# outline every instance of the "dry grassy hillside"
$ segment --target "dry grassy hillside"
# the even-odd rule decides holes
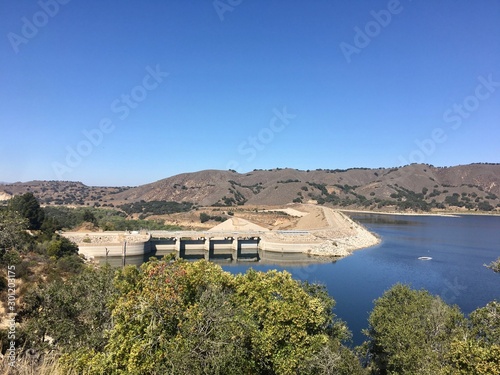
[[[421,164],[415,164],[404,167],[371,169],[357,168],[345,170],[320,170],[306,171],[291,169],[256,170],[243,174],[232,171],[208,170],[177,175],[152,183],[135,187],[89,187],[77,182],[38,181],[23,183],[0,185],[0,197],[32,191],[45,204],[65,204],[116,207],[126,203],[145,201],[165,201],[190,202],[203,206],[275,205],[315,202],[340,207],[379,210],[423,210],[440,209],[494,211],[500,210],[500,164],[474,164],[442,168]]]

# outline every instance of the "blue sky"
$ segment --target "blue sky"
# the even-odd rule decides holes
[[[500,1],[443,0],[439,2],[408,0],[373,1],[153,0],[147,1],[5,0],[0,5],[0,181],[27,181],[35,179],[81,181],[89,185],[139,185],[180,173],[205,169],[235,169],[242,172],[262,168],[287,167],[303,169],[365,167],[391,167],[419,161],[441,166],[482,162],[500,162]]]

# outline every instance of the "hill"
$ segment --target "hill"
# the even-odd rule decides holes
[[[77,205],[118,207],[127,203],[130,211],[130,203],[164,201],[189,202],[199,206],[278,205],[293,203],[319,203],[341,208],[380,210],[417,210],[500,211],[500,164],[473,164],[448,167],[436,167],[425,164],[414,164],[403,167],[371,169],[367,168],[302,170],[288,169],[256,170],[243,174],[232,171],[210,170],[181,174],[137,187],[89,187],[79,182],[57,181],[37,181],[0,185],[0,198],[32,191],[45,205]]]

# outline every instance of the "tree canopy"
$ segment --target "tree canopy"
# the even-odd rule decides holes
[[[475,310],[467,320],[456,306],[449,306],[437,297],[424,290],[413,290],[405,285],[397,284],[375,301],[375,306],[369,317],[369,329],[365,331],[370,339],[364,345],[371,357],[372,371],[376,374],[486,374],[491,375],[500,373],[500,303],[493,301],[485,307]]]
[[[5,251],[13,248],[22,243],[22,234],[28,227],[28,220],[15,211],[4,209],[0,209],[0,251]]]
[[[65,374],[284,374],[329,374],[354,375],[423,374],[452,375],[461,374],[498,375],[500,371],[500,303],[495,300],[465,317],[456,306],[451,306],[424,290],[414,290],[405,285],[397,284],[376,300],[368,321],[367,341],[355,351],[343,345],[350,336],[349,328],[332,313],[336,303],[323,286],[294,280],[289,273],[274,270],[259,272],[252,270],[236,275],[223,271],[219,265],[203,260],[192,262],[170,258],[152,259],[140,267],[128,266],[114,271],[108,266],[85,265],[78,273],[35,284],[24,297],[18,317],[18,346],[56,354],[58,371]]]
[[[126,267],[116,275],[114,285],[118,295],[110,301],[113,325],[108,334],[108,341],[104,349],[92,347],[68,353],[63,359],[67,370],[91,374],[151,374],[164,373],[187,374],[275,374],[316,373],[313,358],[317,357],[335,364],[339,374],[362,373],[362,368],[354,355],[339,357],[338,352],[350,352],[340,342],[349,335],[346,325],[336,319],[332,311],[334,302],[321,287],[312,287],[296,281],[286,272],[271,271],[266,273],[252,271],[236,276],[224,271],[218,266],[206,261],[190,262],[179,260],[175,261],[150,261],[140,268]]]
[[[32,193],[25,193],[25,194],[13,197],[9,202],[9,206],[10,210],[17,212],[23,217],[27,219],[29,224],[28,228],[36,230],[40,229],[43,223],[44,219],[44,212],[39,203],[35,197]]]

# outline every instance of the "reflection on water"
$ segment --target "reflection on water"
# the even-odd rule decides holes
[[[350,218],[360,223],[365,224],[373,224],[396,225],[421,225],[421,223],[417,221],[411,220],[406,216],[398,215],[379,214],[365,213],[357,213],[345,212]]]
[[[242,254],[238,255],[238,260],[234,260],[230,254],[211,254],[210,261],[222,265],[232,266],[242,265],[246,267],[249,265],[280,265],[299,266],[308,265],[312,263],[333,263],[337,261],[337,258],[322,257],[299,253],[274,252],[258,250],[258,253]],[[171,254],[171,251],[154,251],[143,256],[128,256],[124,259],[121,257],[96,257],[95,260],[100,264],[107,263],[116,268],[126,265],[133,265],[138,266],[152,258],[161,259],[165,256]],[[184,254],[182,258],[188,260],[196,261],[204,258],[204,254]]]

